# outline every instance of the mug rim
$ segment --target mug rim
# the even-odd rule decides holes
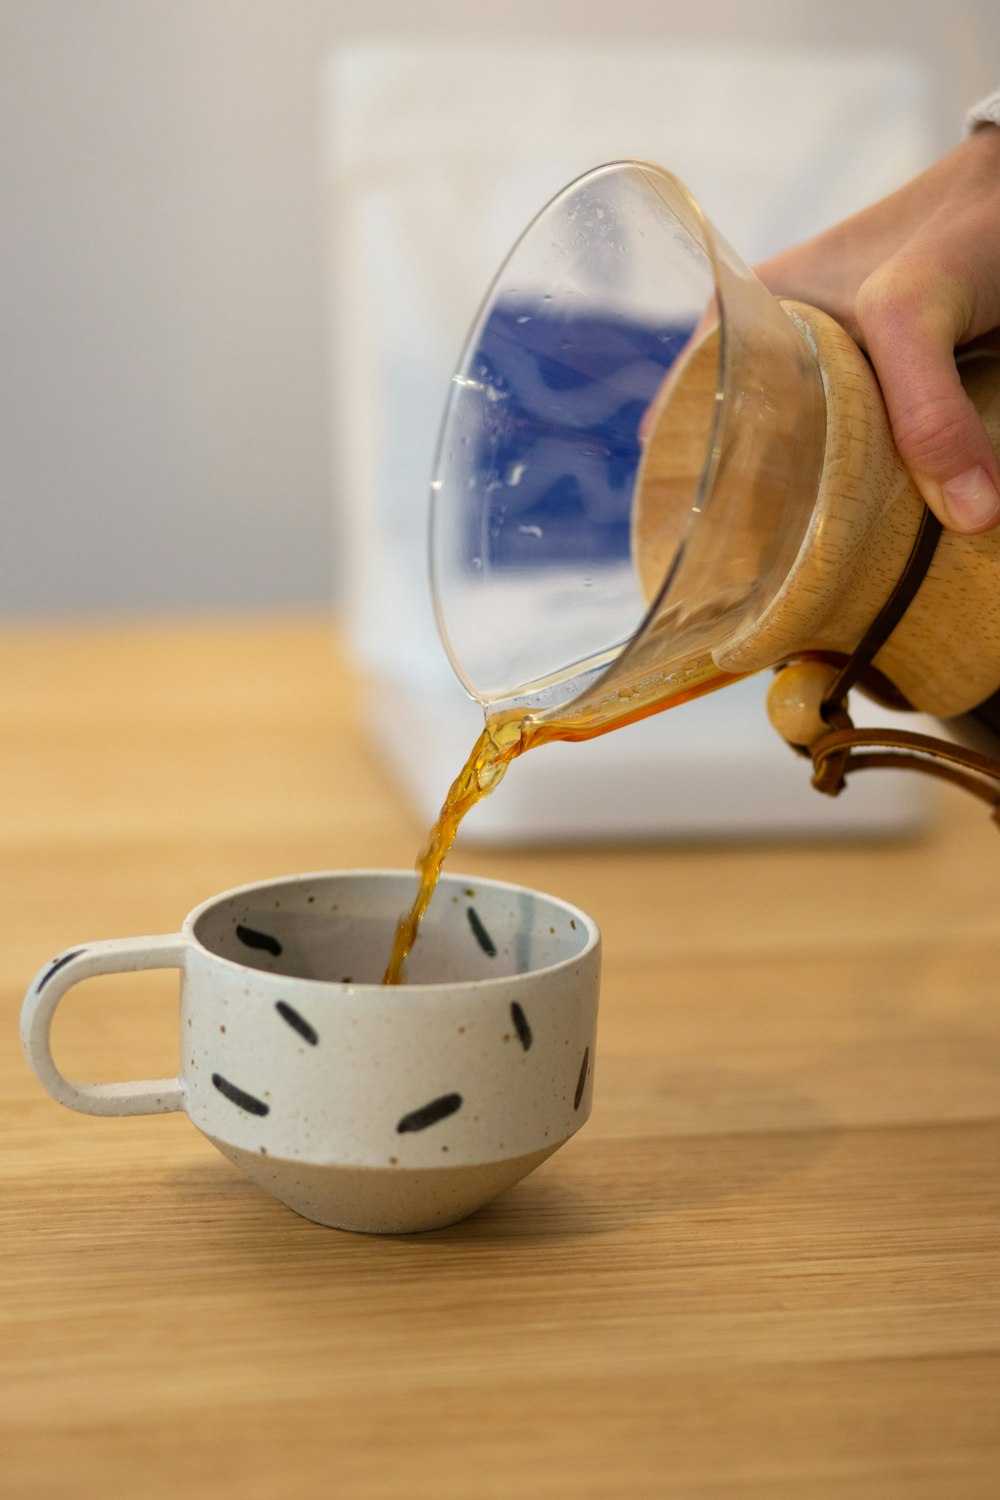
[[[479,991],[557,973],[587,959],[601,947],[601,933],[598,923],[582,909],[563,898],[521,883],[454,871],[441,872],[436,893],[447,885],[457,883],[540,897],[582,925],[586,938],[578,952],[558,961],[512,975],[485,976],[479,979],[420,981],[388,986],[379,981],[339,981],[261,970],[212,949],[196,934],[197,923],[221,902],[260,891],[301,885],[310,881],[399,878],[411,880],[416,890],[418,872],[396,867],[367,867],[329,870],[306,871],[243,883],[210,896],[191,909],[182,921],[181,934],[201,955],[240,974],[272,972],[285,984],[316,987],[346,995],[366,991],[381,992],[393,989],[397,1002],[408,996],[416,1000],[442,994],[456,995],[459,991]]]

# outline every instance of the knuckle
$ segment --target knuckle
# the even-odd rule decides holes
[[[899,256],[882,264],[859,287],[856,298],[856,315],[870,342],[890,348],[912,341],[956,344],[969,324],[973,314],[967,280],[950,265],[947,257],[940,253],[935,257]]]
[[[875,330],[913,321],[919,314],[923,300],[918,289],[908,281],[892,274],[887,266],[883,266],[869,276],[857,290],[855,308],[860,325],[870,332]]]
[[[914,403],[893,414],[893,430],[897,446],[910,467],[930,474],[949,473],[969,448],[968,416],[961,399],[954,396],[944,396]]]

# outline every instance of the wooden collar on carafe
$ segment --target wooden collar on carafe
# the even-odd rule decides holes
[[[850,688],[860,685],[877,700],[894,709],[909,710],[913,707],[872,663],[904,615],[922,583],[933,558],[942,530],[942,524],[926,506],[909,558],[891,594],[854,651],[846,657],[822,652],[805,659],[825,661],[836,668],[822,695],[818,711],[825,728],[807,744],[796,744],[792,747],[813,760],[813,787],[832,797],[843,791],[846,776],[856,770],[878,768],[918,770],[960,786],[991,806],[995,822],[1000,820],[1000,761],[942,738],[896,729],[863,730],[855,727],[845,705]],[[795,662],[778,670],[794,669]]]

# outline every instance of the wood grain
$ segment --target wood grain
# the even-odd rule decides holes
[[[462,1225],[430,1235],[381,1239],[341,1234],[302,1221],[241,1178],[180,1116],[117,1121],[73,1116],[47,1099],[20,1058],[15,1031],[21,993],[49,955],[75,940],[173,930],[194,902],[229,885],[299,869],[412,864],[422,832],[386,782],[356,721],[357,691],[326,622],[273,619],[7,631],[0,639],[0,862],[6,911],[0,956],[2,1232],[0,1239],[0,1491],[6,1500],[347,1497],[363,1500],[652,1497],[661,1500],[995,1500],[1000,1488],[1000,841],[981,809],[946,791],[931,835],[898,843],[479,851],[470,826],[452,860],[457,868],[525,881],[584,905],[603,926],[606,958],[594,1117],[586,1129],[531,1178]],[[57,1054],[70,1073],[94,1079],[172,1071],[176,1051],[174,980],[153,973],[83,985],[56,1029]]]
[[[786,307],[816,352],[826,388],[826,444],[816,498],[803,544],[780,588],[764,607],[752,614],[742,633],[713,653],[719,665],[728,671],[757,670],[809,650],[852,653],[903,573],[925,506],[896,449],[873,370],[852,340],[832,318],[803,304],[787,303]],[[973,537],[944,530],[917,595],[873,662],[917,710],[946,718],[968,711],[1000,689],[1000,534],[996,530]],[[964,387],[980,413],[994,445],[1000,453],[1000,357],[985,353],[962,363]]]

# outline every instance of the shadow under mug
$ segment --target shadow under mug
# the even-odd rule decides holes
[[[591,1108],[600,968],[600,934],[593,920],[561,900],[508,883],[453,874],[443,876],[406,966],[407,984],[388,987],[381,983],[397,921],[414,898],[416,875],[391,870],[305,874],[233,889],[194,908],[177,934],[91,943],[67,950],[40,970],[27,994],[22,1011],[22,1041],[30,1066],[55,1100],[83,1113],[121,1116],[184,1110],[198,1129],[253,1180],[297,1212],[320,1223],[374,1234],[433,1229],[458,1221],[528,1174],[582,1126]],[[57,1004],[75,983],[98,974],[175,967],[181,971],[179,1077],[130,1083],[81,1084],[66,1080],[51,1057],[50,1030]]]

